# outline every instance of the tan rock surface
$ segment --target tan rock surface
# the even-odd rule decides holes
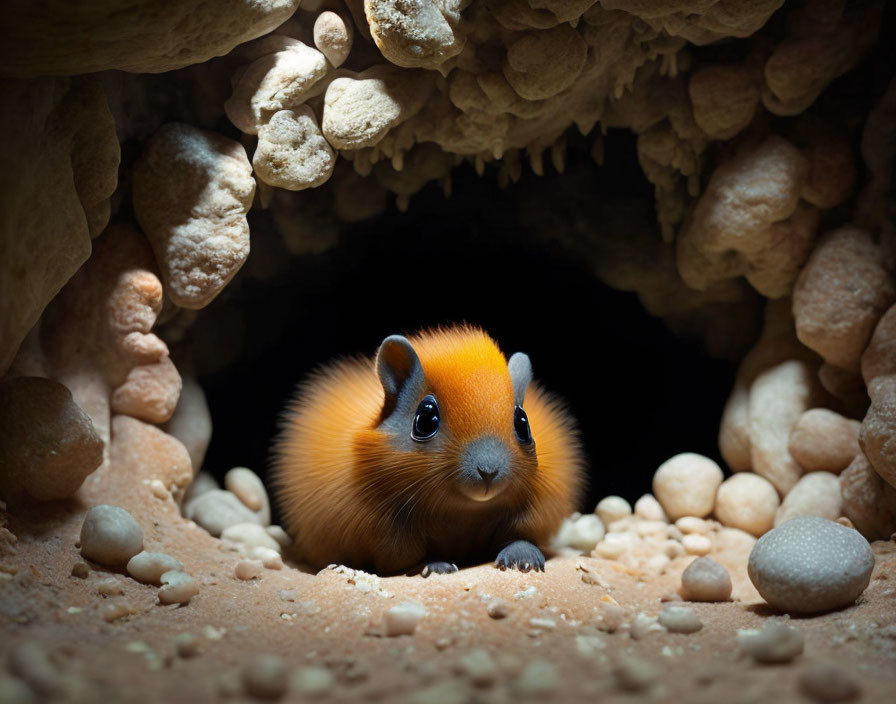
[[[896,489],[888,485],[875,471],[861,452],[840,476],[840,480],[844,514],[867,539],[872,540],[886,539],[896,531]]]
[[[802,414],[791,430],[788,447],[791,455],[803,469],[810,472],[823,471],[838,473],[847,467],[859,451],[858,436],[861,423],[824,408],[813,408]]]

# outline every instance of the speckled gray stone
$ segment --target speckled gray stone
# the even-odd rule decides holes
[[[841,608],[852,603],[867,588],[874,564],[874,558],[869,544],[857,531],[832,521],[812,516],[801,516],[793,518],[762,536],[755,545],[749,558],[748,571],[751,580],[764,599],[770,604],[786,612],[811,613]]]

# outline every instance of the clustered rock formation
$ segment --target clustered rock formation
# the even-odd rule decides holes
[[[526,160],[534,173],[563,172],[571,127],[578,130],[598,164],[611,129],[636,134],[636,158],[654,191],[655,221],[633,204],[577,203],[558,228],[556,215],[522,203],[522,218],[583,255],[605,283],[637,293],[646,308],[681,332],[701,334],[713,351],[728,354],[751,341],[750,316],[766,298],[763,333],[743,360],[721,423],[720,448],[730,468],[771,482],[787,515],[796,495],[826,496],[823,514],[844,514],[870,539],[896,531],[896,260],[892,191],[896,82],[891,82],[867,115],[823,99],[833,83],[873,52],[885,5],[879,0],[854,0],[669,3],[604,0],[503,0],[496,3],[381,0],[229,0],[210,11],[206,4],[108,0],[54,14],[18,2],[9,10],[0,48],[4,93],[0,122],[9,138],[0,199],[0,398],[22,410],[0,416],[3,497],[57,498],[74,493],[89,473],[100,483],[114,456],[146,442],[165,456],[164,489],[179,498],[200,466],[211,428],[201,389],[188,376],[183,380],[155,326],[166,324],[166,338],[173,346],[241,269],[250,251],[250,210],[268,210],[289,252],[322,252],[338,237],[339,224],[377,215],[393,193],[400,209],[427,183],[438,182],[450,194],[452,170],[464,161],[508,184],[518,182]],[[57,453],[47,460],[41,434],[58,427]],[[40,478],[15,468],[40,456]],[[829,476],[839,475],[839,504]]]

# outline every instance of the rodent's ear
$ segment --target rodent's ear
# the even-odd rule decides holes
[[[529,357],[525,353],[517,352],[511,356],[508,362],[508,368],[513,385],[515,404],[521,406],[527,389],[532,380],[533,376],[532,366]]]
[[[412,390],[416,397],[416,390],[422,387],[425,380],[424,373],[419,358],[408,339],[400,335],[393,335],[386,338],[381,345],[376,356],[376,369],[385,393],[384,416],[388,417],[395,408],[405,390]]]

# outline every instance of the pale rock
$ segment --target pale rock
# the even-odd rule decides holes
[[[80,535],[81,553],[87,559],[109,566],[122,566],[143,549],[143,534],[139,525],[130,513],[122,508],[105,504],[92,507],[86,514]]]
[[[713,509],[716,492],[723,479],[723,472],[714,461],[706,457],[693,453],[682,453],[669,459],[658,468],[653,478],[653,493],[670,519],[674,521],[684,516],[695,516],[701,518],[710,514]]]
[[[840,483],[837,475],[826,471],[818,471],[804,475],[787,495],[776,512],[774,522],[776,527],[796,516],[815,516],[834,521],[843,514],[843,503],[841,496]]]
[[[773,527],[775,514],[781,503],[774,486],[767,480],[759,475],[742,471],[723,481],[717,493],[714,512],[716,517],[723,525],[740,529],[758,537]]]

